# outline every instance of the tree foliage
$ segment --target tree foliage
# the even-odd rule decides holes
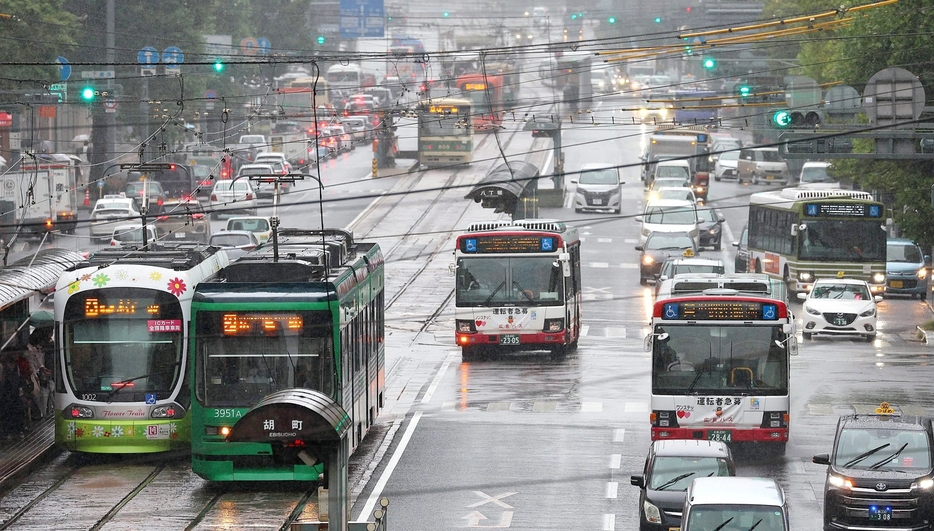
[[[28,93],[33,91],[39,92],[49,84],[58,82],[60,78],[57,67],[52,65],[57,57],[73,45],[75,18],[62,10],[63,0],[0,0],[0,14],[12,16],[0,18],[0,64],[13,62],[36,63],[47,63],[51,66],[8,66],[0,67],[0,89]]]

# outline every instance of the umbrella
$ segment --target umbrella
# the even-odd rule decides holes
[[[81,134],[76,136],[75,136],[72,141],[73,142],[83,142],[90,141],[90,139],[89,135],[85,134]]]

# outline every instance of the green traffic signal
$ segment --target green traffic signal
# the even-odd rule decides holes
[[[749,96],[751,93],[751,87],[747,85],[740,85],[737,91],[740,96],[744,98]]]
[[[792,116],[790,111],[786,110],[779,110],[773,114],[772,118],[772,122],[775,127],[782,128],[788,128],[792,123]]]
[[[93,87],[84,87],[81,91],[81,99],[87,102],[93,101],[95,97],[95,91]]]
[[[325,42],[325,38],[323,35],[319,35],[317,38],[317,43],[320,44],[324,44]]]
[[[578,16],[575,12],[574,14],[572,14],[570,18],[572,19],[570,20],[576,20]]]
[[[708,57],[703,60],[703,67],[708,70],[714,69],[716,66],[716,61],[714,58]]]
[[[449,16],[449,12],[445,11],[444,13],[443,11],[443,16],[444,18],[448,18]]]
[[[215,60],[215,61],[213,65],[213,69],[215,73],[222,73],[225,68],[225,64],[219,59]]]
[[[615,24],[617,20],[616,17],[612,16],[611,15],[608,19],[609,24]]]
[[[660,24],[662,22],[662,18],[660,17],[655,17],[654,21],[656,24]]]

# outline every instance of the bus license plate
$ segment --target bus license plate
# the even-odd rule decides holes
[[[892,521],[892,511],[891,507],[887,507],[871,506],[869,509],[869,521]]]
[[[520,340],[519,335],[501,335],[499,343],[501,345],[520,345]]]
[[[732,432],[729,430],[708,430],[707,435],[707,439],[711,441],[716,441],[729,443],[732,442]]]
[[[899,281],[893,280],[891,281],[890,282],[890,287],[893,288],[900,289],[898,288],[903,288],[903,281],[897,280]]]

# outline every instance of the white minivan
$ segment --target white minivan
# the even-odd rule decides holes
[[[653,232],[667,232],[688,233],[698,244],[699,234],[699,222],[695,204],[690,200],[660,199],[647,203],[643,215],[633,218],[642,225],[640,235],[640,245],[644,245],[647,238]]]
[[[621,180],[618,168],[612,164],[600,163],[586,163],[581,168],[579,175],[570,181],[577,185],[574,204],[575,212],[579,213],[585,210],[595,210],[600,211],[609,210],[617,214],[621,213],[622,184],[626,184]]]
[[[742,530],[773,531],[790,531],[789,515],[786,498],[782,488],[775,479],[746,477],[700,477],[693,480],[688,488],[683,510],[680,531]]]

